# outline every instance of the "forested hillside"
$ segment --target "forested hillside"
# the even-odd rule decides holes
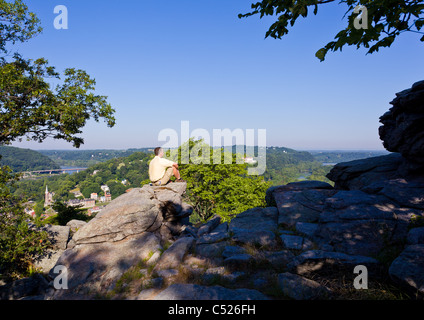
[[[120,150],[105,149],[87,150],[39,150],[39,152],[48,157],[58,164],[62,166],[67,166],[88,167],[92,165],[107,161],[114,158],[123,157],[127,157],[136,152],[151,152],[154,150],[151,148],[130,148],[132,149]]]
[[[372,157],[374,157],[388,154],[389,152],[384,150],[380,151],[309,151],[309,153],[313,155],[314,159],[323,163],[337,163],[350,161]]]
[[[74,174],[64,174],[56,176],[41,176],[35,180],[21,180],[13,191],[19,195],[26,194],[33,200],[37,202],[43,202],[46,185],[55,194],[55,199],[64,201],[75,198],[70,191],[78,187],[84,197],[89,198],[91,193],[102,193],[100,185],[108,185],[113,198],[123,194],[128,188],[140,187],[142,182],[148,179],[148,162],[153,156],[153,152],[136,152],[137,148],[128,150],[107,150],[43,151],[43,153],[60,161],[60,157],[69,165],[71,160],[74,165],[86,164],[91,161],[99,163],[90,165],[88,169]],[[269,181],[275,186],[305,179],[329,181],[325,176],[332,166],[324,166],[315,160],[311,154],[304,151],[300,152],[292,149],[280,147],[268,147],[266,155],[267,167],[263,177],[265,181]],[[128,156],[117,156],[130,153]],[[103,160],[108,157],[112,159]]]
[[[85,198],[89,198],[91,193],[97,193],[102,194],[101,185],[108,185],[112,196],[112,199],[124,193],[128,188],[140,186],[142,181],[148,178],[148,162],[152,156],[141,152],[137,152],[128,157],[117,158],[98,164],[94,165],[85,170],[78,173],[52,176],[44,175],[33,181],[28,179],[19,181],[13,190],[15,194],[19,195],[26,194],[32,201],[41,202],[44,200],[44,193],[47,185],[49,190],[55,193],[54,200],[67,200],[75,198],[71,191],[78,187]]]
[[[264,174],[264,180],[271,181],[273,185],[280,185],[301,180],[309,179],[330,182],[325,176],[333,166],[325,166],[316,160],[311,153],[304,151],[297,151],[292,149],[281,147],[268,147],[266,155],[266,170]]]
[[[48,157],[36,151],[29,149],[24,149],[15,147],[7,146],[0,146],[0,153],[1,157],[0,161],[0,165],[7,165],[15,172],[28,171],[48,169],[57,169],[61,167]]]
[[[22,154],[27,161],[31,160],[26,167],[39,168],[54,168],[56,164],[51,159],[55,159],[63,165],[77,165],[84,166],[88,164],[89,169],[72,175],[45,176],[35,180],[26,180],[20,181],[14,190],[16,194],[27,194],[34,200],[39,202],[43,201],[46,184],[52,192],[55,192],[55,199],[69,200],[75,196],[69,191],[78,187],[85,197],[89,197],[91,193],[102,193],[100,186],[105,184],[109,186],[113,198],[122,194],[129,188],[141,186],[141,182],[148,179],[148,161],[153,157],[152,148],[120,150],[63,150],[41,151],[44,155],[48,155],[50,159],[37,152],[30,150],[7,147],[3,147],[0,150],[15,151],[10,153],[8,159],[17,164],[21,163],[19,158],[11,155]],[[263,176],[265,181],[269,181],[275,186],[306,179],[330,182],[326,176],[333,166],[321,164],[325,162],[341,162],[379,155],[378,152],[358,151],[349,152],[345,151],[298,151],[283,147],[267,147],[266,152],[266,170]],[[249,156],[258,156],[257,148],[255,148],[255,154]],[[236,146],[230,148],[235,154]],[[140,152],[136,150],[145,150],[150,152]]]
[[[21,180],[13,190],[16,195],[28,195],[30,199],[37,202],[39,208],[43,208],[44,194],[46,186],[55,194],[54,200],[66,201],[74,198],[73,190],[79,189],[85,198],[89,198],[91,193],[102,194],[101,185],[107,185],[110,189],[112,198],[116,198],[130,188],[139,187],[148,180],[148,162],[153,156],[151,149],[105,150],[61,150],[43,151],[44,155],[34,151],[7,147],[2,150],[12,151],[7,159],[19,164],[19,158],[10,156],[19,154],[26,155],[26,160],[30,161],[33,168],[51,168],[55,165],[52,158],[64,165],[89,166],[87,170],[72,174],[65,174],[54,176],[41,176],[34,180]],[[273,185],[280,185],[301,180],[318,180],[332,183],[325,177],[333,166],[321,164],[323,162],[339,162],[377,155],[371,152],[313,152],[299,151],[282,147],[267,147],[266,152],[266,170],[263,176],[264,180]],[[248,156],[258,157],[258,149],[255,147],[255,153]],[[229,149],[235,154],[236,146]],[[140,152],[136,150],[145,150],[150,152]],[[203,187],[207,189],[207,184]],[[47,158],[47,154],[51,159]]]

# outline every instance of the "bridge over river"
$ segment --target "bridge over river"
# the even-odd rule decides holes
[[[21,172],[24,176],[30,176],[44,174],[54,175],[67,173],[78,172],[85,170],[88,168],[83,168],[65,167],[67,168],[51,169],[37,170],[33,171],[29,171]]]

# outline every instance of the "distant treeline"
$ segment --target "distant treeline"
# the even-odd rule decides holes
[[[42,151],[43,155],[34,151],[23,149],[18,149],[23,152],[30,152],[31,156],[25,158],[36,166],[37,153],[41,158],[44,166],[53,167],[54,162],[46,157],[46,154],[58,161],[82,161],[89,169],[72,175],[64,174],[57,176],[47,176],[41,177],[37,180],[21,180],[13,191],[18,195],[25,194],[42,206],[46,184],[50,190],[55,192],[55,199],[67,200],[74,198],[70,190],[78,187],[85,197],[90,197],[91,192],[102,194],[100,187],[103,183],[108,185],[114,198],[125,192],[129,188],[140,187],[148,178],[148,161],[153,158],[152,147],[143,149],[113,150],[62,150]],[[271,181],[273,185],[281,185],[305,179],[325,181],[331,183],[326,176],[333,166],[321,164],[325,162],[336,163],[381,155],[385,152],[370,152],[366,151],[350,152],[315,152],[299,151],[282,147],[268,147],[266,151],[266,170],[263,176],[265,181]],[[95,164],[87,165],[87,161],[95,161]],[[259,156],[256,148],[255,154],[249,156]],[[232,151],[235,153],[235,146]]]
[[[324,163],[336,163],[345,162],[372,157],[380,156],[388,154],[390,152],[384,151],[309,151],[317,161]]]
[[[36,151],[29,149],[24,149],[15,147],[7,146],[0,146],[0,156],[1,154],[0,164],[1,166],[6,165],[10,167],[14,172],[29,171],[49,169],[58,169],[61,167],[48,157]]]
[[[61,166],[87,167],[112,159],[122,157],[127,157],[131,155],[136,152],[152,152],[154,148],[130,148],[132,149],[120,150],[107,149],[85,150],[39,150],[39,152],[48,157]]]
[[[282,147],[266,147],[267,164],[274,168],[274,164],[281,165],[287,165],[296,164],[302,161],[312,162],[317,161],[323,163],[338,163],[387,154],[387,151],[298,151],[293,149]],[[153,153],[153,147],[147,148],[132,148],[124,150],[103,149],[89,150],[39,150],[40,153],[48,157],[60,166],[69,166],[88,167],[112,159],[122,157],[127,157],[136,152]],[[245,154],[248,156],[259,156],[258,147],[254,147],[254,154]],[[224,148],[236,154],[237,147],[233,146]]]
[[[323,166],[320,162],[316,160],[312,154],[306,151],[297,151],[292,149],[281,147],[268,147],[266,155],[266,170],[264,174],[265,180],[272,181],[272,185],[280,185],[301,180],[304,178],[314,180],[319,180],[331,183],[326,177],[326,175],[332,167],[330,166]]]

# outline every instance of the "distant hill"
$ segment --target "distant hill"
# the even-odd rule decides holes
[[[267,166],[275,166],[280,167],[284,165],[288,165],[297,164],[301,162],[310,162],[315,161],[314,157],[309,152],[305,151],[299,151],[292,149],[284,147],[266,147],[266,156]],[[251,153],[251,149],[239,145],[238,147],[245,148],[246,156],[255,157],[260,156],[260,153],[258,152],[258,148],[256,145],[253,149],[254,154],[249,154],[250,151]],[[237,145],[232,146],[223,148],[227,151],[231,151],[235,154],[237,152]]]
[[[299,151],[288,148],[282,147],[268,147],[266,151],[267,159],[267,166],[271,166],[294,165],[298,164],[301,162],[312,162],[315,160],[312,154],[306,151]]]
[[[39,152],[48,157],[52,160],[58,164],[62,166],[75,166],[86,167],[107,161],[111,159],[122,157],[127,157],[131,155],[136,152],[142,152],[151,153],[153,150],[153,148],[130,148],[132,149],[120,150],[106,149],[84,150],[39,150]]]
[[[380,151],[338,151],[308,151],[314,156],[315,160],[323,163],[338,163],[345,162],[373,157],[390,154],[389,152],[384,150]]]
[[[266,147],[267,167],[275,169],[284,165],[295,165],[304,162],[310,162],[317,161],[323,163],[329,163],[333,164],[343,162],[383,155],[389,153],[386,151],[341,151],[337,150],[323,151],[318,150],[310,151],[300,151],[283,147]],[[60,166],[72,166],[87,167],[107,161],[114,158],[127,157],[137,152],[153,153],[153,147],[149,148],[133,148],[122,150],[106,149],[84,150],[39,150],[38,152],[48,157]],[[224,147],[225,151],[232,151],[234,154],[238,150],[236,145]],[[247,156],[261,156],[258,152],[258,147],[254,147],[254,154],[247,154]]]
[[[0,165],[6,165],[12,168],[13,172],[29,171],[49,169],[58,169],[61,167],[48,157],[36,151],[30,149],[26,149],[8,146],[0,146],[0,153],[1,157],[0,161]]]

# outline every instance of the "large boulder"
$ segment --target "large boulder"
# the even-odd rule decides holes
[[[378,190],[378,194],[383,195],[399,205],[399,206],[424,210],[424,175],[417,175],[410,178],[403,178],[386,181],[382,184],[381,189]]]
[[[60,256],[68,247],[70,236],[71,226],[66,226],[52,225],[48,224],[40,228],[47,233],[51,244],[51,247],[42,254],[37,255],[34,260],[34,267],[41,271],[44,274],[48,274],[50,270],[56,263]]]
[[[414,215],[422,215],[419,210],[408,208],[403,208],[398,206],[385,196],[379,195],[370,195],[358,190],[340,191],[330,198],[326,199],[326,210],[321,213],[318,226],[312,237],[316,242],[330,246],[336,251],[355,255],[376,256],[382,251],[389,246],[402,244],[406,238],[408,231],[408,225]]]
[[[74,233],[77,231],[82,227],[87,224],[87,222],[80,220],[72,219],[74,220],[71,220],[65,225],[70,227],[70,231]]]
[[[411,229],[408,234],[407,239],[408,244],[424,244],[424,227],[417,227]]]
[[[48,224],[41,228],[41,230],[46,231],[49,237],[49,239],[52,245],[52,249],[57,250],[62,250],[66,249],[68,244],[70,233],[70,227],[68,226],[52,225]]]
[[[392,279],[397,282],[409,289],[410,289],[413,294],[418,293],[424,296],[424,244],[416,244],[407,246],[403,252],[392,263],[389,269],[389,273]]]
[[[396,97],[390,103],[394,106],[379,119],[383,125],[379,128],[379,134],[385,148],[390,151],[395,152],[399,152],[411,164],[410,169],[420,169],[424,167],[424,81],[420,81],[413,84],[411,88],[396,93]]]
[[[232,235],[232,240],[238,243],[255,245],[266,246],[274,246],[277,242],[277,238],[275,233],[278,228],[278,210],[274,207],[261,208],[253,208],[241,213],[231,220],[229,226],[229,230]]]
[[[379,128],[380,137],[386,149],[393,153],[383,156],[364,159],[337,164],[326,177],[335,182],[335,188],[346,190],[338,193],[332,198],[326,200],[326,210],[321,213],[319,228],[314,235],[323,243],[329,244],[336,251],[372,256],[376,256],[386,249],[394,246],[398,248],[408,241],[414,243],[418,241],[418,235],[410,234],[408,239],[408,228],[414,218],[424,216],[424,81],[416,82],[411,88],[396,94],[396,98],[389,102],[394,106],[379,119],[383,125]]]
[[[323,299],[330,298],[332,294],[331,290],[324,286],[313,280],[308,279],[299,275],[293,274],[287,272],[278,275],[278,283],[284,295],[291,298],[295,300],[306,300]]]
[[[57,290],[54,295],[54,299],[63,299],[89,297],[110,290],[122,274],[132,266],[143,260],[147,260],[153,256],[157,257],[160,253],[162,246],[166,240],[175,240],[172,233],[178,236],[179,230],[176,226],[180,223],[191,213],[190,208],[183,203],[182,196],[186,188],[186,183],[172,183],[166,186],[154,187],[147,185],[141,188],[136,188],[120,196],[109,204],[93,219],[78,229],[67,248],[57,261],[56,266],[66,266],[68,285],[68,290]],[[53,267],[50,271],[50,277],[54,278],[58,276]],[[165,228],[169,232],[164,232]]]
[[[287,269],[292,272],[302,275],[307,275],[311,273],[325,274],[325,275],[343,272],[353,273],[354,267],[358,265],[365,265],[370,271],[374,272],[378,270],[379,263],[376,259],[359,255],[350,255],[339,252],[329,252],[321,250],[309,250],[311,251],[306,251],[296,257],[287,265]]]
[[[156,187],[146,185],[141,188],[135,188],[130,191],[118,197],[109,204],[87,224],[80,228],[74,235],[72,239],[74,245],[92,243],[120,241],[131,235],[135,235],[145,232],[158,232],[164,222],[173,221],[184,218],[192,211],[182,202],[182,196],[185,191],[186,183],[172,183],[168,185]]]
[[[45,292],[48,288],[48,283],[42,275],[36,274],[30,277],[16,280],[7,284],[0,286],[0,300],[13,300],[24,299],[29,296],[34,296],[43,300]]]
[[[266,296],[256,290],[248,289],[229,289],[219,286],[210,286],[210,287],[191,284],[173,284],[161,292],[153,300],[268,300]]]
[[[196,239],[189,237],[182,237],[176,241],[164,252],[156,265],[154,269],[155,271],[167,269],[173,269],[178,267],[181,263],[184,257],[191,248]]]
[[[281,224],[292,227],[298,222],[307,222],[312,223],[318,221],[320,214],[324,210],[325,200],[336,192],[331,185],[324,182],[316,181],[301,181],[303,182],[292,183],[282,186],[274,187],[268,191],[268,195],[272,200],[278,210],[278,223]]]
[[[335,182],[335,188],[345,190],[360,190],[366,193],[383,196],[400,207],[406,207],[424,210],[424,174],[417,172],[413,174],[405,174],[400,168],[406,160],[399,153],[394,153],[389,155],[364,159],[341,163],[337,164],[326,177]],[[369,197],[364,196],[363,200],[367,202],[372,201]]]
[[[404,160],[402,156],[398,153],[395,153],[387,155],[339,163],[333,167],[327,176],[328,179],[335,182],[335,189],[354,190],[359,190],[368,186],[374,183],[399,178],[398,168]]]
[[[54,299],[68,299],[71,297],[76,297],[80,298],[93,296],[111,289],[122,274],[132,266],[144,259],[150,258],[152,254],[161,250],[160,239],[152,233],[148,232],[144,232],[138,235],[134,235],[123,240],[115,242],[107,242],[86,244],[78,245],[71,249],[66,250],[57,261],[56,266],[62,266],[66,267],[67,275],[67,290],[60,289],[55,291]],[[53,267],[50,272],[50,277],[54,279],[59,275]]]

